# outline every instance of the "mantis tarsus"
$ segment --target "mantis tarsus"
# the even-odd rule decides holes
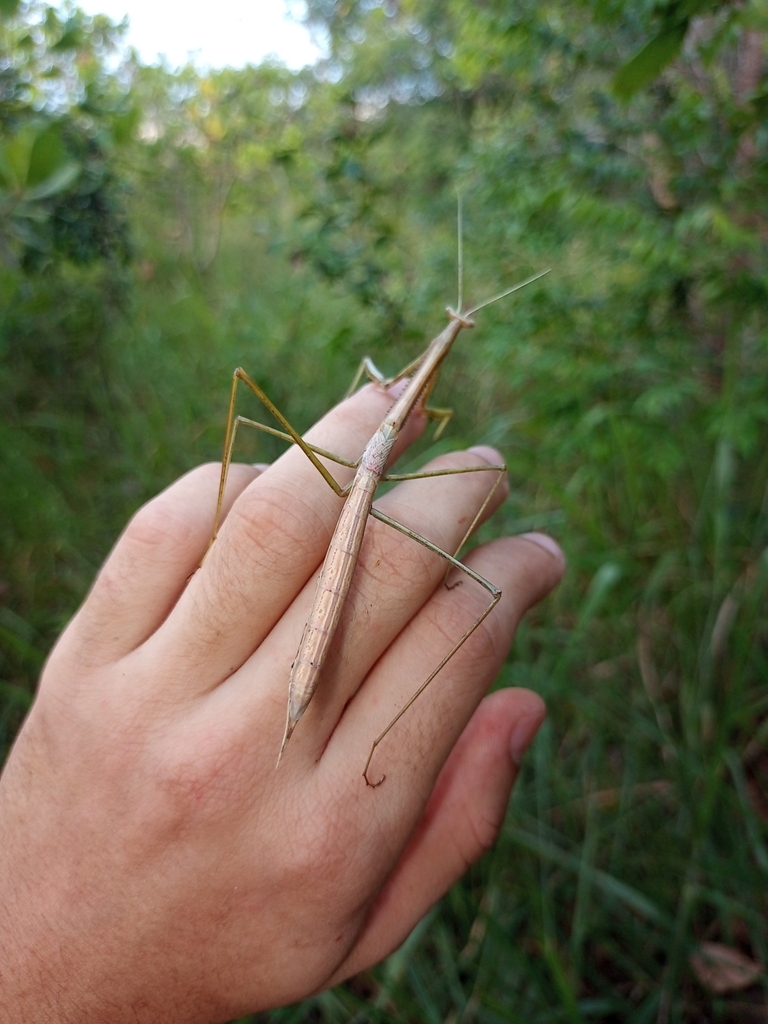
[[[345,500],[318,578],[313,602],[291,670],[286,726],[278,758],[278,765],[291,734],[309,704],[319,681],[320,673],[334,637],[352,582],[369,514],[411,538],[466,574],[488,592],[491,601],[373,742],[362,774],[368,786],[379,786],[385,777],[371,783],[368,773],[375,750],[385,736],[495,607],[502,595],[498,588],[435,544],[373,507],[374,495],[381,479],[400,480],[481,471],[496,471],[497,479],[459,546],[459,551],[482,515],[506,469],[503,465],[440,470],[430,473],[384,475],[389,455],[404,425],[417,406],[425,407],[440,367],[461,330],[475,326],[470,317],[479,310],[544,276],[547,270],[533,276],[469,310],[461,312],[461,225],[459,220],[459,291],[458,312],[448,308],[449,323],[415,361],[394,377],[386,381],[368,359],[363,364],[369,375],[385,388],[407,377],[408,383],[355,463],[305,442],[256,383],[240,367],[234,371],[212,543],[216,537],[237,428],[242,423],[298,444],[335,492]],[[251,389],[284,428],[285,432],[234,414],[237,387],[239,380]],[[353,480],[341,486],[319,459],[323,457],[356,470]]]

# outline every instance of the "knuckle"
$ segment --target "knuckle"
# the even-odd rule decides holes
[[[396,590],[426,582],[433,582],[440,569],[441,559],[422,544],[397,532],[389,526],[376,522],[369,522],[361,551],[360,566],[362,571],[378,581],[378,577],[385,575],[389,587]]]
[[[431,627],[441,638],[442,642],[452,644],[467,631],[487,607],[488,602],[483,600],[480,594],[456,598],[457,588],[453,587],[450,591],[445,591],[435,603],[430,607]],[[497,652],[495,631],[486,617],[470,634],[460,650],[461,657],[471,658],[473,663],[494,662]]]
[[[185,548],[195,533],[194,524],[185,519],[182,505],[169,501],[167,496],[163,495],[141,507],[131,519],[123,535],[123,543],[130,545],[139,551],[146,551],[169,547],[174,549]]]
[[[312,506],[300,496],[286,493],[280,489],[272,488],[251,496],[250,500],[237,502],[227,520],[227,530],[237,539],[237,544],[229,544],[227,563],[224,569],[227,575],[234,571],[241,573],[244,567],[249,574],[253,571],[253,561],[257,562],[260,569],[268,574],[285,573],[287,557],[301,564],[322,544],[327,544],[327,530]]]
[[[227,816],[240,806],[244,782],[249,776],[243,769],[243,750],[236,744],[224,744],[218,739],[209,739],[205,735],[196,737],[194,744],[185,740],[180,748],[174,744],[164,745],[162,751],[156,755],[152,774],[155,780],[155,788],[160,798],[158,805],[166,831],[177,832],[187,825]]]
[[[300,836],[300,841],[292,843],[285,851],[284,867],[289,877],[295,879],[296,886],[306,889],[310,880],[315,899],[322,904],[337,900],[340,892],[340,881],[349,878],[351,864],[358,848],[349,816],[333,797],[329,796],[314,805],[302,808],[300,827],[292,831],[294,835]]]
[[[417,533],[447,551],[454,551],[497,482],[499,477],[479,456],[467,451],[451,453],[431,462],[423,470],[428,473],[449,470],[478,470],[474,472],[451,473],[404,482],[381,502],[382,509]],[[423,560],[436,561],[424,546],[415,543],[399,545],[406,552],[421,550]]]
[[[468,869],[496,844],[503,820],[503,815],[492,814],[487,807],[466,804],[462,807],[464,827],[453,830],[452,836],[456,857],[460,864],[462,872]]]
[[[463,859],[468,867],[494,846],[499,834],[501,822],[487,814],[480,814],[471,811],[468,816],[468,829],[469,841],[464,843]]]

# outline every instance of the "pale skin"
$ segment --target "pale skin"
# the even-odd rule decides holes
[[[388,778],[377,790],[366,785],[361,773],[373,738],[488,600],[470,584],[443,587],[444,562],[377,521],[370,524],[339,635],[313,701],[279,769],[273,763],[284,724],[287,678],[340,502],[301,452],[293,449],[265,471],[233,464],[220,537],[197,573],[209,539],[219,471],[214,465],[195,469],[142,509],[131,521],[47,663],[36,700],[0,782],[0,1022],[221,1023],[245,1013],[290,1003],[369,967],[398,947],[416,923],[496,838],[521,759],[545,715],[542,700],[528,690],[512,689],[487,695],[523,614],[557,584],[565,566],[555,542],[536,534],[498,540],[471,551],[467,563],[501,587],[503,599],[377,749],[376,759]],[[402,483],[378,502],[384,511],[451,551],[494,484],[485,471]],[[354,458],[392,401],[372,385],[335,409],[307,435],[313,444]],[[499,462],[499,453],[480,448],[443,457],[430,468]],[[398,442],[401,450],[424,425],[418,414]],[[504,498],[498,487],[487,513]]]

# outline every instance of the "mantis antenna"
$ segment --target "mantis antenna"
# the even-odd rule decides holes
[[[478,311],[528,285],[541,278],[550,272],[551,268],[540,272],[488,299],[473,308],[462,315],[466,317],[470,317]]]
[[[457,189],[457,215],[458,255],[458,295],[457,310],[460,316],[470,317],[475,313],[541,278],[550,272],[551,268],[544,270],[484,301],[466,312],[462,312],[463,296],[463,213],[461,192]]]
[[[463,222],[462,213],[462,199],[461,194],[457,189],[457,199],[458,203],[457,214],[458,254],[458,295],[457,310],[461,315],[463,298]]]

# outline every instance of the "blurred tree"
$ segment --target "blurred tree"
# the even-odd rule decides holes
[[[33,1],[4,4],[0,10],[0,382],[3,398],[0,419],[0,465],[3,481],[0,522],[1,591],[10,607],[0,606],[0,675],[9,687],[36,675],[49,637],[80,587],[68,573],[58,574],[83,538],[84,518],[72,518],[72,508],[82,505],[83,479],[91,474],[96,445],[88,424],[104,418],[105,332],[126,300],[125,266],[130,253],[118,151],[131,137],[136,115],[125,85],[109,68],[120,32],[104,18],[89,18],[72,6],[58,9]],[[25,701],[11,699],[14,716]],[[64,461],[69,469],[53,473]]]
[[[127,254],[127,234],[114,176],[107,163],[113,149],[130,135],[137,115],[124,91],[106,69],[120,32],[104,18],[91,19],[72,6],[62,13],[35,0],[15,5],[0,21],[0,132],[0,236],[4,265],[39,271],[57,254],[82,264],[102,256],[124,260]]]
[[[765,64],[766,14],[761,4],[674,3],[641,7],[628,3],[419,3],[363,3],[310,0],[310,19],[324,25],[332,48],[325,75],[339,78],[349,114],[342,140],[326,159],[325,186],[340,203],[351,191],[381,210],[393,192],[408,190],[422,209],[436,180],[474,187],[488,208],[505,212],[492,228],[494,244],[485,246],[486,277],[514,251],[567,264],[570,291],[600,301],[603,354],[647,369],[635,377],[635,398],[645,395],[640,408],[670,413],[698,392],[712,422],[729,420],[730,441],[743,451],[753,451],[767,409],[753,396],[745,404],[730,389],[754,388],[755,370],[764,365],[764,347],[747,339],[762,331],[765,291],[765,213],[754,200],[766,191]],[[680,349],[678,384],[661,379],[650,348],[665,335]],[[714,405],[708,398],[735,359],[758,360]],[[560,308],[551,328],[571,333],[576,310]],[[339,173],[350,140],[358,140],[354,175]],[[581,375],[562,374],[581,385]],[[630,396],[622,379],[624,402]]]

